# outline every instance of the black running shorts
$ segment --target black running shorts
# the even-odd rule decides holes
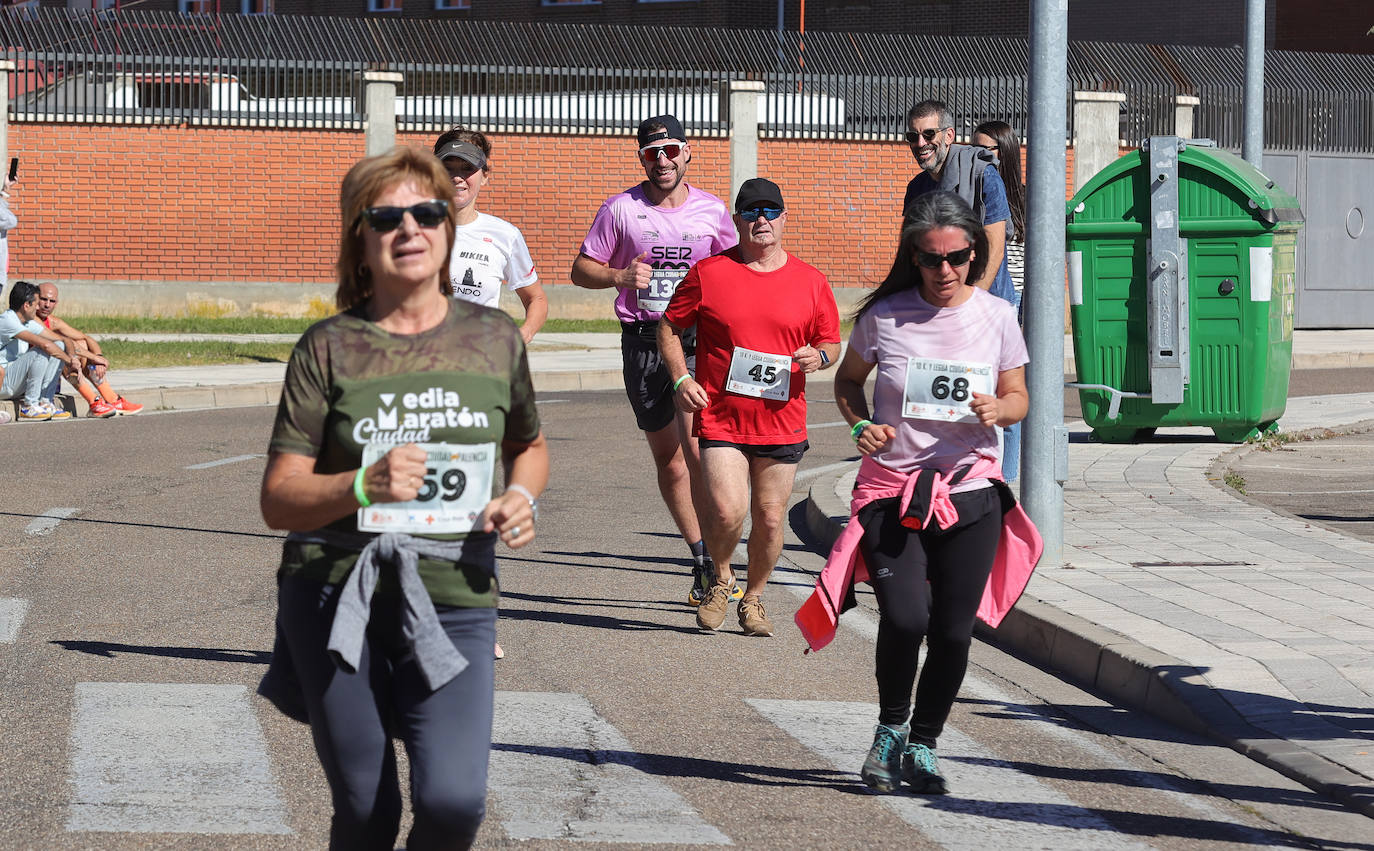
[[[639,429],[648,432],[658,431],[670,425],[677,413],[671,375],[659,352],[657,342],[657,322],[622,323],[622,358],[625,389]],[[684,352],[688,357],[690,368],[695,351],[694,334],[683,334]]]
[[[713,440],[698,438],[699,448],[703,450],[713,447],[733,447],[749,457],[770,459],[790,464],[798,464],[809,447],[809,441],[805,440],[797,443],[781,444],[744,444],[721,440]]]

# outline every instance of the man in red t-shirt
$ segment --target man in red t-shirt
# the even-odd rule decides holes
[[[780,189],[770,180],[756,178],[743,182],[735,201],[734,223],[740,239],[736,247],[696,263],[682,280],[659,323],[659,348],[674,380],[675,401],[681,410],[695,414],[693,432],[700,445],[705,489],[710,498],[701,518],[707,547],[717,569],[716,580],[696,614],[699,627],[718,630],[726,615],[734,576],[730,561],[746,516],[752,508],[753,524],[748,544],[747,586],[737,611],[744,634],[767,636],[774,634],[759,597],[782,549],[784,511],[792,489],[796,467],[807,447],[805,376],[834,364],[840,349],[838,308],[824,274],[786,252],[781,245],[786,213]],[[689,373],[681,340],[682,332],[697,326],[696,378]]]

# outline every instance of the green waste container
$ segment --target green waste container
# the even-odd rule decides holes
[[[1209,426],[1221,442],[1241,442],[1272,430],[1285,408],[1291,362],[1297,238],[1303,219],[1298,201],[1247,162],[1207,141],[1152,136],[1139,150],[1122,157],[1092,178],[1068,204],[1067,251],[1074,358],[1083,417],[1097,439],[1114,443],[1136,440],[1163,426]]]

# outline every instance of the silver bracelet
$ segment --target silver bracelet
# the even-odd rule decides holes
[[[514,491],[524,496],[527,500],[531,508],[533,520],[537,521],[539,513],[538,508],[538,502],[532,493],[525,487],[517,483],[510,483],[507,487],[507,491]]]

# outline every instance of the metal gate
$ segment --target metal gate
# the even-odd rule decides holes
[[[1264,173],[1298,198],[1307,219],[1298,244],[1295,329],[1374,328],[1374,155],[1311,151],[1265,153]]]

